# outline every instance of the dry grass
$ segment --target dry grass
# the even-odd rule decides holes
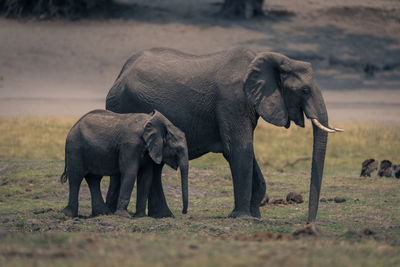
[[[361,163],[365,158],[374,157],[380,160],[386,158],[399,163],[399,129],[388,125],[346,124],[340,126],[346,129],[346,133],[330,135],[326,164],[326,169],[321,196],[325,198],[344,197],[347,201],[343,203],[325,202],[319,204],[318,225],[323,234],[319,237],[294,239],[290,234],[296,229],[304,225],[307,216],[310,161],[303,161],[279,171],[287,162],[293,162],[296,158],[309,157],[311,153],[312,133],[309,127],[286,130],[262,124],[256,131],[256,153],[267,182],[267,192],[271,199],[284,198],[289,191],[296,191],[303,195],[306,203],[287,205],[267,205],[261,208],[262,220],[254,220],[249,218],[233,219],[226,218],[233,206],[233,189],[228,166],[220,156],[211,154],[191,162],[189,187],[190,191],[189,215],[180,215],[181,205],[179,174],[167,167],[163,174],[163,183],[168,203],[176,218],[156,219],[149,218],[129,219],[112,216],[90,217],[90,200],[87,185],[82,185],[80,197],[80,213],[83,217],[76,219],[67,218],[59,211],[66,205],[68,186],[59,184],[58,179],[63,167],[64,139],[76,118],[22,118],[18,119],[2,118],[0,122],[0,235],[0,265],[15,266],[39,265],[44,266],[68,266],[78,263],[82,266],[150,265],[165,266],[265,265],[334,266],[394,266],[400,264],[400,202],[398,195],[400,189],[400,180],[389,178],[358,178]],[[135,192],[128,209],[135,211]],[[103,195],[109,179],[103,179]],[[282,239],[269,237],[282,234]]]
[[[325,168],[328,174],[333,173],[338,169],[349,171],[353,175],[360,171],[362,161],[368,158],[374,158],[378,160],[388,159],[394,162],[400,163],[400,156],[398,152],[400,148],[400,126],[393,126],[382,124],[352,123],[340,124],[346,132],[329,135],[327,155]],[[32,118],[0,118],[0,159],[35,159],[58,160],[64,159],[64,146],[66,136],[70,128],[78,118]],[[255,133],[255,154],[261,166],[273,170],[283,169],[287,164],[303,158],[311,157],[312,149],[312,129],[309,123],[305,129],[293,126],[289,129],[275,127],[260,121]],[[221,155],[210,155],[191,162],[196,166],[202,166],[227,165]],[[298,162],[295,167],[304,170],[309,170],[310,160]]]

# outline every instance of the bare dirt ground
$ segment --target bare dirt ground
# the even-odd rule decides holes
[[[233,21],[221,19],[215,16],[222,2],[214,0],[192,1],[177,0],[167,1],[152,1],[136,0],[131,2],[134,6],[125,12],[120,19],[102,20],[56,21],[40,21],[29,19],[17,21],[0,18],[0,115],[80,115],[89,110],[103,107],[106,94],[125,60],[133,53],[152,47],[169,47],[196,54],[210,53],[234,47],[248,47],[256,51],[279,51],[293,58],[312,62],[318,82],[323,89],[331,119],[336,120],[351,120],[400,122],[400,44],[400,2],[396,0],[368,1],[356,0],[345,1],[297,0],[268,0],[265,5],[268,15],[262,19]]]

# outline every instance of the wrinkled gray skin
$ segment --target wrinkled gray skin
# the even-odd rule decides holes
[[[100,181],[103,176],[113,176],[119,186],[118,198],[116,200],[116,215],[129,216],[127,209],[136,177],[138,176],[138,190],[135,216],[140,217],[145,215],[146,204],[155,166],[164,162],[176,170],[179,165],[181,172],[183,207],[183,213],[186,213],[188,202],[188,155],[185,134],[177,128],[160,113],[156,110],[152,115],[146,114],[119,114],[104,110],[94,110],[83,116],[71,129],[66,139],[65,158],[65,170],[61,177],[61,182],[69,181],[69,200],[68,205],[63,211],[65,215],[73,217],[78,216],[78,197],[80,185],[84,176],[90,188],[92,203],[92,216],[111,213],[109,209],[105,204],[100,191]]]
[[[126,62],[113,86],[108,93],[106,101],[106,109],[119,113],[136,112],[148,112],[156,108],[186,134],[190,160],[209,152],[222,153],[230,165],[233,180],[234,194],[234,207],[230,217],[249,216],[260,217],[259,205],[266,192],[265,181],[254,155],[253,144],[253,133],[260,116],[266,121],[275,125],[289,127],[291,121],[304,128],[304,113],[308,119],[318,119],[321,124],[328,126],[328,117],[322,94],[313,76],[311,64],[290,59],[278,53],[255,53],[250,50],[239,48],[213,54],[200,56],[189,55],[175,50],[158,48],[144,51],[134,55]],[[314,142],[310,189],[309,222],[315,221],[318,207],[327,140],[327,133],[313,125]],[[151,187],[149,199],[149,216],[158,217],[171,216],[162,189],[160,177],[162,165],[161,165]]]

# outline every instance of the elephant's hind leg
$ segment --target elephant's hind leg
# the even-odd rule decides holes
[[[72,217],[77,217],[78,215],[78,199],[80,187],[81,183],[83,179],[83,176],[77,175],[70,175],[68,176],[69,184],[69,201],[67,207],[64,208],[62,212],[67,216]]]
[[[95,216],[105,214],[109,214],[111,213],[107,206],[105,204],[101,193],[100,184],[102,177],[103,176],[97,175],[87,174],[85,178],[88,184],[90,190],[92,203],[92,216]]]
[[[110,182],[106,198],[106,204],[110,211],[114,213],[116,211],[117,207],[120,189],[121,183],[121,177],[120,175],[110,176]]]
[[[255,158],[255,156],[253,156],[253,173],[251,202],[250,205],[250,211],[252,216],[255,217],[259,218],[261,217],[260,210],[260,204],[262,200],[265,195],[266,189],[266,184],[264,178],[257,162]]]

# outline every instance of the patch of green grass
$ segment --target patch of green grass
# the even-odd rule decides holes
[[[220,265],[264,265],[335,266],[339,265],[364,266],[394,266],[400,264],[400,184],[400,180],[389,178],[358,178],[362,161],[367,158],[388,159],[400,164],[399,145],[399,128],[366,124],[349,124],[341,125],[347,132],[329,135],[326,164],[321,196],[325,198],[344,197],[345,203],[321,202],[317,219],[319,228],[323,234],[320,238],[291,239],[291,233],[296,229],[303,226],[307,217],[310,161],[300,161],[292,167],[284,167],[287,163],[303,157],[310,157],[312,149],[312,128],[293,128],[286,130],[261,123],[256,130],[255,139],[256,154],[267,183],[267,193],[271,199],[285,198],[289,191],[301,192],[305,201],[301,204],[281,205],[269,204],[261,208],[262,220],[247,218],[231,219],[226,217],[233,209],[233,191],[229,167],[222,156],[213,154],[192,161],[189,176],[189,214],[181,214],[182,205],[179,173],[166,167],[163,174],[163,184],[167,201],[176,218],[154,219],[150,218],[130,219],[113,216],[90,217],[91,208],[89,189],[84,181],[81,187],[79,212],[82,217],[73,219],[64,216],[60,211],[66,205],[68,196],[68,184],[59,184],[59,177],[64,167],[63,155],[65,138],[75,119],[45,119],[35,118],[12,119],[2,118],[0,122],[0,129],[4,134],[0,136],[0,240],[0,265],[15,266],[35,265],[46,266],[69,266],[77,263],[81,266],[159,265],[211,266]],[[260,232],[282,233],[288,239],[258,241],[252,236]],[[135,209],[136,191],[128,208],[132,213]],[[109,179],[105,177],[102,182],[103,195],[105,195]],[[362,234],[366,228],[374,231],[372,235]],[[249,236],[246,240],[238,239],[237,235]]]

